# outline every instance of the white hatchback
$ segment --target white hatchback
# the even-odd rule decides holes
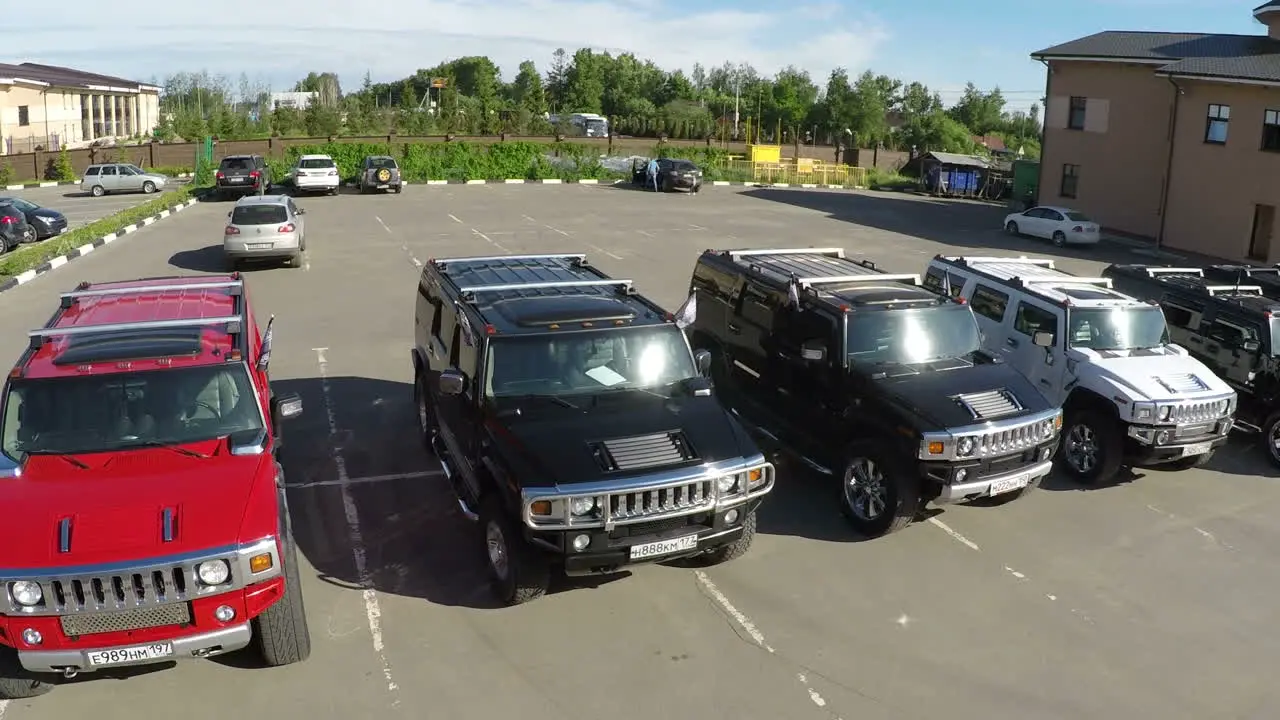
[[[301,155],[289,172],[289,178],[295,190],[303,192],[325,192],[337,195],[341,183],[340,174],[335,162],[330,155]]]
[[[1100,240],[1100,226],[1083,214],[1068,208],[1052,206],[1037,206],[1022,212],[1008,215],[1004,220],[1004,228],[1010,234],[1044,238],[1052,241],[1054,245],[1061,247],[1070,244],[1097,244]]]

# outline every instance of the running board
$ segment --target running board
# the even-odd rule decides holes
[[[471,509],[462,498],[454,484],[454,472],[449,463],[449,455],[440,439],[439,433],[434,433],[431,439],[431,447],[440,462],[442,471],[448,481],[458,503],[459,508],[466,519],[472,522],[478,521],[478,514]]]
[[[825,475],[834,476],[835,472],[805,456],[790,450],[776,435],[745,418],[736,408],[731,408],[730,412],[746,425],[777,443],[779,447],[779,452],[794,457],[812,469]]]

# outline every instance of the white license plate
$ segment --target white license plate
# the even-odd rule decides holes
[[[673,539],[635,545],[630,548],[630,560],[635,561],[695,549],[698,545],[698,538],[695,534],[684,537]]]
[[[262,250],[269,249],[273,247],[273,243],[250,243],[246,244],[246,248],[250,250]]]
[[[158,643],[147,645],[110,649],[111,650],[93,651],[86,653],[88,661],[91,666],[103,666],[128,664],[165,658],[173,655],[173,648],[172,643]]]
[[[1212,446],[1212,442],[1204,442],[1186,446],[1182,450],[1182,457],[1187,457],[1201,455],[1209,452]]]
[[[240,183],[245,182],[245,178],[241,177],[232,177],[228,179],[231,181],[230,182],[236,183]]]
[[[378,186],[377,184],[377,189],[388,189],[390,185],[386,184],[379,184]]]
[[[1030,475],[1024,474],[998,480],[992,483],[990,490],[990,495],[994,496],[1018,490],[1025,487],[1029,483]]]

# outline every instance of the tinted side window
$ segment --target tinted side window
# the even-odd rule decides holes
[[[836,324],[833,318],[815,310],[783,311],[776,333],[778,345],[785,350],[798,353],[801,345],[809,340],[819,340],[827,344],[829,354],[837,350],[832,344],[835,339]]]
[[[1196,330],[1199,324],[1199,317],[1200,310],[1169,300],[1165,300],[1159,303],[1166,318],[1166,322],[1171,326],[1191,330]]]
[[[1209,329],[1209,337],[1229,347],[1238,347],[1247,340],[1259,340],[1257,329],[1242,326],[1243,325],[1222,320],[1215,320]]]
[[[929,268],[926,273],[923,282],[925,287],[939,293],[944,292],[945,288],[943,277],[943,271],[937,268]],[[964,278],[957,275],[951,274],[949,279],[950,285],[950,296],[953,298],[959,297],[963,289],[965,282]]]
[[[86,170],[85,175],[86,177],[97,176],[99,175],[100,169],[99,167],[91,167]]]
[[[101,170],[101,175],[116,175],[116,166],[104,166]]]
[[[979,284],[976,287],[970,300],[970,304],[974,312],[996,322],[1002,322],[1008,305],[1009,296],[1005,293],[993,289],[987,286]]]
[[[1015,330],[1029,337],[1033,337],[1035,333],[1042,332],[1052,333],[1057,338],[1058,324],[1056,315],[1048,311],[1021,301],[1017,308],[1014,327]]]
[[[774,309],[771,305],[767,291],[749,282],[740,299],[739,314],[746,320],[763,328],[767,331],[772,327]]]

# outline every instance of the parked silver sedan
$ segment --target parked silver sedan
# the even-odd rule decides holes
[[[276,262],[287,261],[291,267],[298,268],[303,266],[303,254],[306,248],[304,210],[296,206],[292,198],[285,195],[252,195],[239,199],[228,215],[228,221],[224,229],[223,248],[232,270],[236,270],[245,262]]]
[[[131,192],[154,193],[164,188],[169,179],[164,175],[147,171],[135,165],[123,163],[109,163],[89,166],[84,173],[80,186],[81,191],[91,193],[96,198],[108,193]]]

